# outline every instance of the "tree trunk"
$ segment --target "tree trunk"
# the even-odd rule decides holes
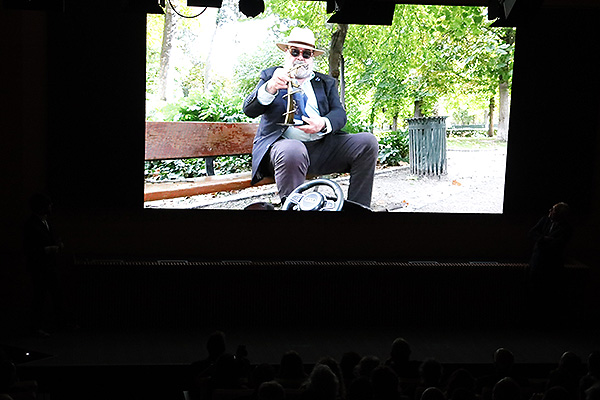
[[[422,104],[422,100],[415,100],[414,103],[414,118],[418,118],[423,117],[422,110],[421,111]]]
[[[345,110],[345,61],[343,56],[342,54],[341,61],[341,69],[340,67],[341,72],[339,81],[340,99],[341,102]]]
[[[238,9],[238,1],[234,0],[224,0],[217,13],[215,24],[215,29],[212,36],[208,54],[205,62],[204,79],[204,91],[208,93],[215,81],[215,73],[213,63],[215,52],[216,54],[223,49],[214,49],[218,44],[217,38],[222,32],[224,26],[232,23],[236,23],[241,14]]]
[[[177,28],[178,19],[169,5],[165,6],[165,12],[162,42],[160,60],[160,68],[159,75],[158,92],[160,100],[167,100],[167,90],[168,76],[170,65],[170,59],[173,41]]]
[[[504,141],[508,141],[509,110],[510,106],[509,101],[509,97],[508,82],[501,82],[499,86],[499,113],[498,134],[498,138]]]
[[[499,92],[498,131],[498,138],[504,141],[508,140],[509,110],[510,106],[509,87],[509,75],[506,70],[505,72],[500,74]],[[515,28],[509,27],[504,30],[503,38],[504,42],[510,45],[513,45],[515,41]]]
[[[343,50],[344,44],[348,29],[348,24],[337,24],[337,29],[332,35],[330,44],[329,59],[329,75],[335,78],[338,82],[342,104],[345,104],[344,97],[345,90]]]
[[[220,15],[223,12],[221,7],[217,14],[215,29],[211,38],[211,42],[205,63],[204,74],[204,92],[209,92],[213,82],[213,66],[212,62],[214,53],[214,49],[216,41],[217,36],[222,25]]]
[[[392,124],[392,128],[391,126],[392,131],[397,131],[398,127],[398,115],[394,115],[393,117]]]
[[[495,97],[493,96],[491,97],[490,98],[489,104],[488,127],[488,134],[487,132],[488,137],[493,137],[494,135],[494,122],[495,102]]]

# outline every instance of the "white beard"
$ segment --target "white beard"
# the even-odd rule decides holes
[[[302,65],[302,66],[296,69],[294,75],[295,79],[304,79],[308,78],[312,75],[313,71],[313,66],[310,64],[300,61],[295,60],[293,64],[293,66]]]

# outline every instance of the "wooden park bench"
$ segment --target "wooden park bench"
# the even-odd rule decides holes
[[[205,194],[221,191],[239,190],[250,186],[251,172],[218,175],[214,174],[213,158],[219,156],[251,154],[253,140],[259,124],[251,123],[196,122],[146,122],[145,145],[145,160],[181,159],[188,158],[204,158],[206,163],[207,176],[196,178],[190,181],[174,182],[146,183],[144,190],[144,201],[157,200]],[[270,178],[265,178],[255,185],[261,185],[275,182]]]

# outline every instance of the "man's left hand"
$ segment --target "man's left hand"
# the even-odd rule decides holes
[[[308,134],[312,134],[319,133],[326,125],[324,117],[309,117],[303,116],[302,118],[306,125],[302,125],[295,127]]]

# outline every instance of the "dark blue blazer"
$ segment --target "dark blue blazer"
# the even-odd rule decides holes
[[[284,119],[283,115],[286,110],[285,101],[283,97],[285,90],[280,90],[272,103],[266,106],[259,103],[257,96],[259,88],[272,77],[277,66],[261,71],[260,79],[254,91],[244,100],[243,110],[246,115],[253,118],[261,116],[259,126],[254,140],[252,154],[252,184],[256,183],[265,177],[269,173],[260,168],[264,158],[272,144],[282,136],[285,130],[285,126],[279,125]],[[338,133],[346,124],[346,114],[339,97],[336,80],[328,75],[316,72],[311,82],[318,104],[320,115],[328,118],[332,126],[332,134]]]

